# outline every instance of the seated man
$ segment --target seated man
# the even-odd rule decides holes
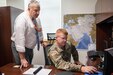
[[[56,41],[51,47],[48,52],[48,55],[51,60],[55,66],[56,68],[69,71],[78,71],[92,73],[97,71],[97,69],[95,67],[91,66],[85,66],[81,64],[78,60],[78,54],[75,48],[71,43],[67,42],[67,38],[68,32],[64,29],[58,29],[56,32]],[[74,63],[69,62],[71,61],[71,54],[72,54],[74,61]]]

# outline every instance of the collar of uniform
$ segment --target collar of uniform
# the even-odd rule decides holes
[[[53,44],[56,46],[55,51],[56,49],[59,53],[63,51],[64,50],[60,48],[57,44],[58,43]]]

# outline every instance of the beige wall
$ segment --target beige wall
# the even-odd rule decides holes
[[[6,0],[0,0],[0,8],[2,6],[6,6]]]
[[[96,23],[98,23],[106,19],[111,16],[113,16],[113,9],[112,4],[113,6],[113,0],[98,0],[95,6],[96,19]]]
[[[61,21],[63,26],[63,16],[66,14],[90,14],[95,13],[95,5],[97,1],[98,0],[61,0]]]
[[[17,8],[25,10],[24,9],[24,0],[6,0],[6,2],[8,6],[12,6]]]
[[[24,0],[0,0],[0,6],[12,6],[17,8],[25,10],[24,9]]]
[[[95,12],[98,13],[108,13],[113,12],[113,0],[97,0],[97,2],[95,6]]]

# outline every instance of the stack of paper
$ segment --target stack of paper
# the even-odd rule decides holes
[[[42,68],[36,75],[47,75],[53,70],[51,69],[46,69]],[[33,73],[36,69],[37,71],[37,68],[31,68],[29,69],[22,74],[27,75],[35,75]]]

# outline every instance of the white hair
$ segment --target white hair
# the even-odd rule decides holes
[[[36,7],[40,7],[40,6],[39,2],[35,0],[31,0],[29,4],[28,3],[28,8],[32,7],[34,4],[38,6]]]

